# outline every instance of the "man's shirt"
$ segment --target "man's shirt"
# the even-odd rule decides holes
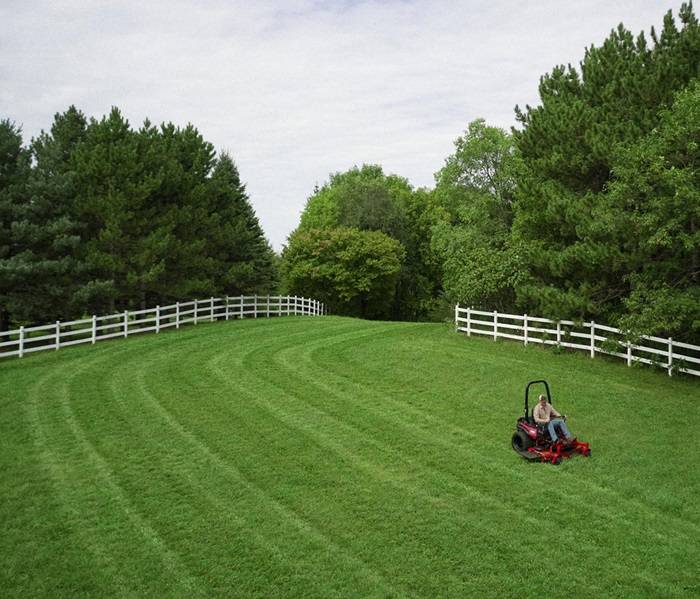
[[[556,417],[560,417],[560,414],[554,409],[550,403],[546,402],[543,407],[539,401],[533,409],[533,417],[535,421],[539,423],[548,422],[552,416]]]

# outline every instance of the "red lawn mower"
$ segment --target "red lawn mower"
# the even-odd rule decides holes
[[[546,381],[542,380],[528,382],[525,391],[525,407],[524,416],[517,419],[516,430],[512,437],[512,447],[521,456],[531,461],[546,462],[556,465],[560,464],[564,458],[570,458],[575,452],[590,458],[591,452],[589,444],[581,442],[575,439],[569,443],[559,440],[553,442],[546,425],[537,425],[528,406],[528,398],[530,386],[541,383],[546,387],[547,400],[551,405],[551,396],[549,387]]]

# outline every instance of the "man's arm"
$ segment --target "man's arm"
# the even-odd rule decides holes
[[[551,413],[552,416],[560,418],[561,416],[561,414],[552,407],[550,403]]]

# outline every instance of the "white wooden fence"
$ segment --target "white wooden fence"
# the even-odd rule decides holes
[[[68,346],[89,343],[146,332],[158,332],[169,327],[178,328],[182,325],[219,320],[300,315],[320,316],[327,313],[324,304],[316,300],[294,296],[228,296],[224,298],[211,298],[178,303],[144,310],[122,312],[105,316],[94,316],[90,318],[31,327],[21,327],[15,330],[0,332],[0,358],[15,356],[22,357],[28,353],[46,350],[57,350]]]
[[[458,303],[455,307],[455,326],[457,331],[465,332],[469,335],[475,334],[489,336],[495,340],[499,337],[521,341],[526,345],[534,343],[577,349],[589,352],[592,359],[597,353],[611,355],[626,360],[628,366],[635,362],[659,366],[667,370],[669,377],[675,371],[700,377],[700,346],[675,341],[671,338],[663,338],[651,336],[643,336],[635,343],[628,340],[625,332],[618,329],[593,322],[578,323],[565,320],[557,321],[526,315],[516,315],[476,310],[472,308],[461,308]]]

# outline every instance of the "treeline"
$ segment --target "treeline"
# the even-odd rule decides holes
[[[231,157],[217,154],[194,127],[152,126],[148,121],[135,131],[116,109],[100,120],[88,119],[74,107],[56,116],[50,131],[24,145],[19,128],[7,121],[0,122],[0,328],[169,303],[197,296],[279,292],[315,297],[336,313],[377,319],[432,320],[448,317],[455,302],[482,308],[569,319],[591,319],[640,333],[652,333],[700,344],[700,27],[691,5],[683,5],[677,19],[667,12],[660,31],[634,36],[621,25],[600,46],[587,49],[579,67],[558,66],[540,79],[538,107],[516,108],[517,127],[508,132],[475,119],[458,139],[430,189],[414,189],[406,180],[371,164],[335,174],[309,197],[300,222],[278,259],[266,241]]]
[[[116,108],[101,120],[89,119],[73,106],[64,113],[57,114],[49,132],[43,132],[26,147],[18,127],[6,120],[0,122],[0,331],[19,324],[30,324],[157,305],[198,296],[269,292],[278,286],[275,258],[255,215],[233,160],[226,153],[218,155],[193,126],[179,128],[167,123],[157,127],[147,121],[135,131]]]
[[[634,36],[621,25],[600,46],[587,49],[578,69],[561,65],[540,79],[540,106],[515,109],[519,126],[509,133],[476,120],[455,143],[455,150],[438,173],[434,190],[412,189],[405,179],[384,173],[379,166],[366,166],[333,176],[309,198],[298,229],[291,235],[282,260],[283,281],[288,291],[316,296],[338,313],[375,318],[423,319],[434,317],[452,303],[559,318],[593,319],[636,331],[700,342],[700,35],[700,29],[691,4],[681,6],[678,22],[667,12],[660,33]]]

